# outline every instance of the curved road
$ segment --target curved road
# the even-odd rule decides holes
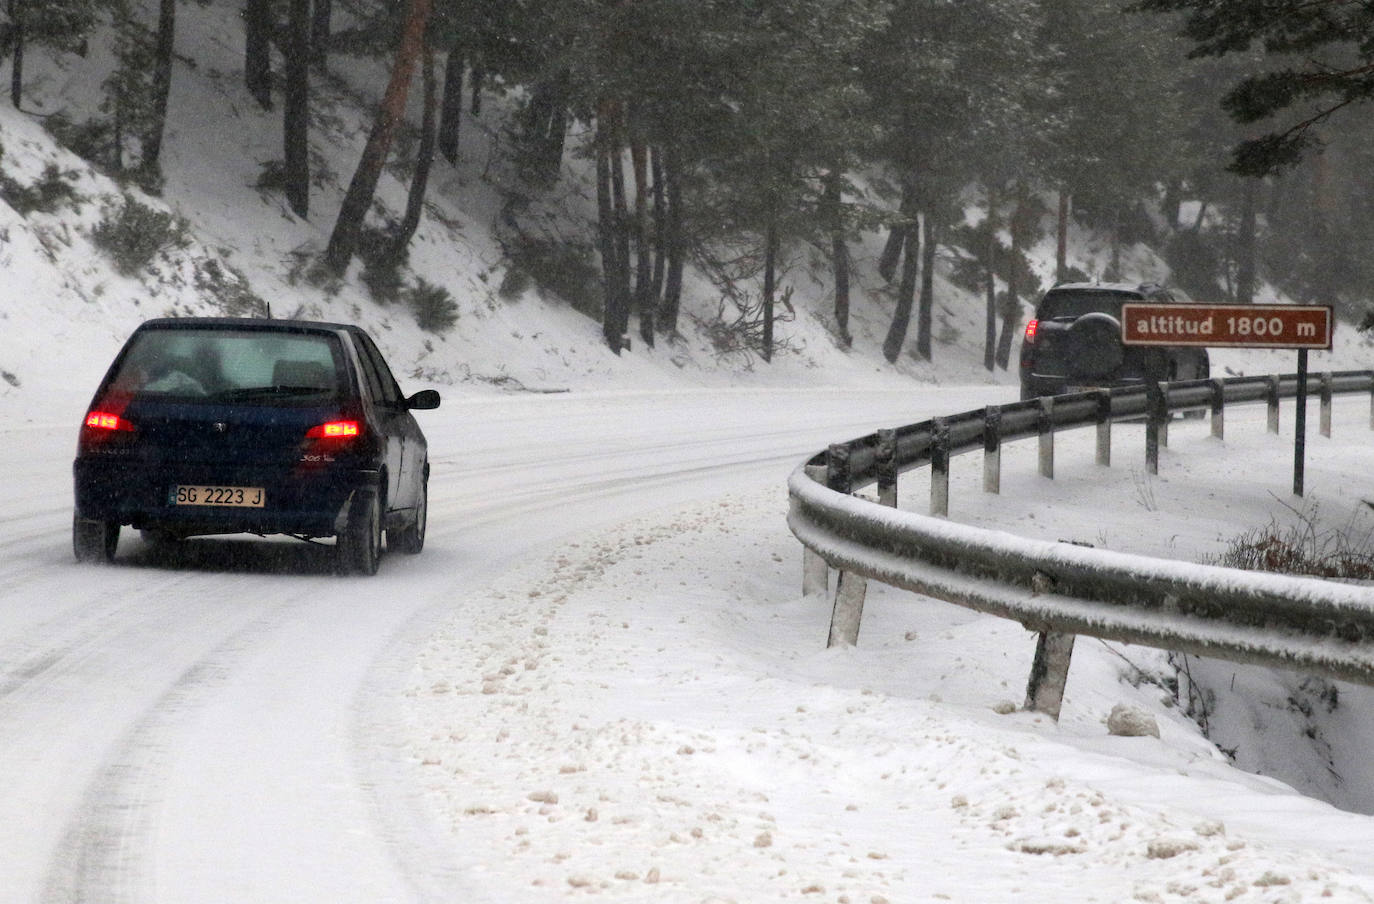
[[[115,566],[77,566],[70,555],[70,459],[80,410],[67,404],[44,423],[0,427],[0,660],[0,903],[262,901],[324,902],[485,901],[483,889],[471,887],[460,840],[432,824],[420,800],[419,776],[401,755],[398,698],[419,646],[439,623],[460,616],[466,595],[571,535],[713,495],[783,481],[798,459],[833,440],[1005,399],[1007,391],[987,388],[937,391],[734,390],[449,398],[439,411],[421,414],[433,460],[429,546],[419,558],[388,555],[375,579],[334,577],[327,547],[249,538],[195,540],[168,556],[125,531]]]

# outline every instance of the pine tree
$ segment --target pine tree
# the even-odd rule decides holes
[[[105,10],[118,7],[118,0],[6,0],[8,21],[0,30],[0,61],[8,54],[12,56],[10,94],[13,107],[20,108],[23,95],[25,51],[28,45],[37,45],[63,52],[85,53],[87,37]]]
[[[1239,143],[1231,167],[1242,175],[1263,176],[1292,166],[1318,143],[1317,128],[1343,108],[1374,99],[1374,4],[1345,0],[1139,0],[1139,10],[1184,13],[1183,34],[1194,42],[1193,56],[1222,56],[1261,47],[1277,68],[1242,79],[1225,98],[1224,107],[1238,122],[1250,124],[1299,108],[1280,129]]]

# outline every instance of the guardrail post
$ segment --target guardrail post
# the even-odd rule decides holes
[[[876,434],[877,438],[876,457],[877,484],[880,504],[890,507],[897,507],[898,473],[896,460],[897,450],[897,431],[893,429],[879,429]]]
[[[1276,375],[1271,375],[1268,380],[1267,402],[1268,408],[1268,432],[1275,434],[1280,433],[1279,420],[1279,403],[1280,377]]]
[[[1332,429],[1332,374],[1324,371],[1320,376],[1320,435],[1330,438]]]
[[[856,645],[868,579],[852,573],[840,571],[836,583],[836,592],[827,646],[834,646],[841,643]],[[850,469],[850,447],[845,444],[831,444],[827,451],[827,486],[832,490],[848,495],[853,492],[853,481]]]
[[[827,644],[827,648],[843,645],[853,646],[857,645],[862,613],[866,595],[867,579],[853,573],[842,571],[839,575]]]
[[[943,517],[948,515],[949,501],[950,434],[947,422],[942,418],[933,418],[932,422],[931,467],[930,515]]]
[[[1172,416],[1169,406],[1169,387],[1167,382],[1160,382],[1157,384],[1159,393],[1157,403],[1159,407],[1158,419],[1159,423],[1159,444],[1161,448],[1167,448],[1168,444],[1169,429]]]
[[[1040,397],[1037,423],[1039,436],[1039,475],[1050,479],[1054,479],[1054,435],[1052,414],[1054,402],[1052,397]]]
[[[1165,425],[1169,415],[1161,384],[1153,381],[1146,384],[1148,403],[1146,431],[1146,445],[1145,452],[1147,472],[1152,475],[1158,474],[1159,452],[1161,445],[1166,445]]]
[[[1057,721],[1060,714],[1075,638],[1075,634],[1048,630],[1039,632],[1027,690],[1025,709],[1046,714]]]
[[[829,565],[819,553],[804,544],[803,549],[803,597],[824,596],[829,592]],[[828,470],[825,466],[809,465],[804,468],[807,476],[819,483],[826,484]]]
[[[1102,391],[1097,394],[1096,405],[1096,462],[1099,466],[1110,467],[1111,459],[1111,434],[1112,430],[1111,411],[1111,395],[1109,391]]]
[[[852,493],[853,485],[849,467],[850,457],[850,447],[846,444],[832,444],[827,448],[826,484],[829,489],[848,495]]]
[[[987,406],[985,409],[983,431],[984,457],[984,468],[983,487],[985,493],[1000,494],[1001,439],[1000,435],[1001,419],[1001,409],[996,406]]]
[[[1216,378],[1211,381],[1211,435],[1218,440],[1224,440],[1224,422],[1225,384],[1223,379]]]

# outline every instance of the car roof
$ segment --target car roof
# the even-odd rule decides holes
[[[1164,287],[1157,283],[1136,283],[1112,282],[1106,283],[1074,282],[1055,285],[1050,291],[1105,291],[1122,292],[1136,294],[1150,294],[1164,291]]]
[[[237,317],[194,317],[153,318],[140,324],[137,329],[205,329],[244,328],[268,331],[295,332],[362,332],[361,328],[355,325],[323,321]]]

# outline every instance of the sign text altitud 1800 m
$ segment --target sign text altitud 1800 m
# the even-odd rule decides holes
[[[1122,306],[1122,342],[1128,345],[1191,345],[1217,347],[1255,347],[1285,349],[1330,349],[1332,342],[1332,310],[1330,306],[1306,305],[1225,305],[1128,303]]]

